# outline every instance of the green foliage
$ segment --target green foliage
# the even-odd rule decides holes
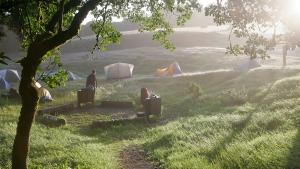
[[[104,51],[105,51],[110,44],[119,43],[120,41],[121,33],[115,28],[111,22],[105,23],[108,21],[96,21],[92,23],[91,27],[93,31],[97,34],[97,43],[94,48],[94,50],[96,46],[99,50]]]
[[[39,67],[38,71],[37,72],[38,75],[37,80],[41,80],[42,81],[48,86],[51,88],[54,88],[63,85],[63,87],[68,79],[68,75],[67,71],[63,68],[63,65],[60,58],[60,54],[57,50],[53,50],[48,52],[47,53],[43,58],[43,62],[45,63],[43,67]]]
[[[299,42],[300,37],[299,31],[291,27],[291,25],[295,25],[291,15],[289,16],[289,11],[293,4],[293,0],[281,1],[272,1],[268,0],[264,1],[258,0],[251,0],[247,1],[241,0],[229,0],[225,2],[219,1],[205,8],[205,15],[214,17],[214,22],[220,25],[231,24],[230,42],[232,34],[239,38],[245,39],[245,45],[231,44],[231,41],[226,53],[228,53],[236,55],[243,54],[249,55],[251,59],[260,57],[261,58],[268,58],[267,50],[274,47],[276,44],[281,43],[292,44],[292,46],[300,45]],[[284,35],[277,34],[278,25],[283,25],[288,28],[287,33]],[[273,36],[268,36],[268,32],[272,31]]]
[[[140,26],[139,31],[142,32],[146,31],[150,32],[154,32],[153,36],[153,40],[160,42],[164,47],[171,50],[176,49],[169,39],[169,37],[173,31],[171,26],[169,22],[165,19],[165,15],[174,12],[178,14],[177,19],[177,25],[183,25],[191,17],[193,10],[201,11],[201,5],[195,0],[173,1],[175,0],[168,0],[164,1],[146,1],[140,4],[138,2],[140,1],[134,1],[133,6],[130,10],[130,8],[122,14],[132,22],[136,23]]]
[[[47,75],[43,74],[40,76],[40,79],[47,84],[50,88],[54,88],[60,86],[64,86],[66,81],[68,80],[68,75],[67,71],[63,69],[60,69],[58,70],[52,74],[51,75]]]

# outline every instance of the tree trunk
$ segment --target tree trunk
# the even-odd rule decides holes
[[[288,46],[286,45],[284,45],[282,50],[283,52],[283,67],[286,66],[286,61]]]
[[[41,35],[37,37],[35,41],[31,43],[28,49],[26,58],[22,60],[21,64],[23,67],[19,91],[22,101],[22,106],[18,123],[17,128],[16,134],[13,147],[12,156],[12,169],[27,169],[27,158],[29,151],[30,132],[31,128],[37,108],[39,98],[37,89],[34,83],[34,79],[37,69],[41,62],[44,55],[49,51],[61,45],[74,36],[77,35],[80,28],[80,25],[84,19],[87,15],[89,11],[93,10],[102,0],[89,0],[81,7],[75,15],[68,29],[63,31],[58,31],[58,33],[52,36],[48,32],[52,32],[51,29],[46,29],[46,33]],[[77,1],[75,2],[71,1],[71,7],[75,7],[80,4],[81,1]],[[49,24],[55,27],[56,22],[54,18],[54,24]]]
[[[23,67],[19,89],[19,92],[21,96],[22,102],[22,106],[17,127],[16,134],[13,146],[12,157],[12,169],[27,169],[27,157],[29,152],[30,132],[31,128],[37,108],[39,98],[37,89],[34,83],[34,77],[36,73],[38,65],[40,64],[40,59],[35,59],[41,56],[36,52],[31,51],[33,50],[28,49],[27,57],[23,60],[21,64]]]

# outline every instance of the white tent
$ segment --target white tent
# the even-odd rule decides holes
[[[132,73],[134,68],[134,65],[125,63],[114,63],[116,64],[111,64],[104,67],[104,68],[106,79],[116,79],[127,78],[132,77]]]
[[[49,91],[43,87],[40,87],[39,90],[40,101],[44,103],[45,102],[50,102],[54,100],[51,95]]]
[[[9,69],[2,69],[4,70],[0,70],[0,77],[4,78],[7,82],[11,83],[15,82],[19,82],[20,78],[19,74],[18,74],[17,70]]]
[[[1,77],[0,78],[0,89],[10,89],[11,85],[4,79]]]

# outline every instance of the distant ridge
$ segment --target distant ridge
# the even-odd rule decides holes
[[[227,42],[227,38],[224,34],[220,34],[215,32],[186,32],[182,31],[180,32],[176,32],[171,36],[171,40],[175,45],[179,47],[202,46],[222,47],[226,46]],[[146,33],[140,34],[134,33],[132,34],[127,34],[123,35],[121,40],[121,44],[117,44],[109,46],[109,50],[116,50],[129,49],[143,47],[158,47],[161,45],[157,42],[152,40],[152,33]],[[91,22],[87,22],[89,23],[82,25],[79,35],[82,39],[80,40],[72,40],[61,47],[62,51],[62,54],[67,53],[81,52],[85,52],[90,51],[95,43],[95,38],[86,38],[88,37],[92,37],[95,35],[90,28]],[[20,44],[16,34],[4,27],[4,32],[6,33],[6,37],[3,37],[0,43],[0,51],[4,51],[7,55],[14,58],[25,54],[21,52]],[[211,17],[205,17],[204,14],[194,14],[192,18],[186,23],[186,27],[205,27],[209,26],[214,25],[213,21]],[[139,29],[138,25],[132,23],[127,20],[123,20],[122,22],[117,22],[113,23],[118,30],[122,32],[127,31],[133,31]],[[176,25],[176,19],[170,15],[166,15],[167,19],[169,20],[172,25]]]
[[[196,13],[198,14],[193,14],[191,18],[184,26],[185,27],[206,27],[211,25],[215,25],[213,21],[212,17],[206,16],[202,13]],[[123,20],[122,22],[116,22],[112,24],[120,31],[127,31],[136,30],[140,27],[138,25],[127,20]],[[93,22],[89,22],[82,26],[82,27],[79,35],[82,37],[87,36],[94,35],[93,31],[91,30],[90,26],[92,23]],[[178,27],[176,24],[176,19],[173,14],[172,16],[171,14],[166,16],[167,20],[174,26],[172,27]]]
[[[171,36],[170,40],[174,43],[176,47],[191,47],[195,46],[214,47],[226,47],[228,44],[228,38],[226,34],[222,34],[214,32],[207,33],[199,32],[176,32]],[[114,44],[109,46],[108,50],[119,50],[136,48],[145,47],[158,47],[162,46],[156,41],[152,41],[152,33],[144,33],[140,34],[123,35],[121,39],[121,44]],[[91,51],[92,47],[97,42],[92,37],[88,39],[83,39],[74,41],[74,40],[66,44],[61,48],[63,53],[71,53],[76,52]]]

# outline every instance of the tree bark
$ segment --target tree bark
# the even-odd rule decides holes
[[[34,79],[37,69],[41,62],[44,55],[49,51],[59,46],[76,35],[77,35],[80,28],[81,23],[87,15],[89,11],[93,10],[101,0],[88,0],[78,11],[75,15],[68,29],[63,31],[59,31],[54,35],[50,37],[49,36],[48,32],[53,30],[59,18],[60,10],[54,17],[50,22],[49,26],[47,33],[38,36],[34,42],[32,42],[27,52],[27,56],[22,60],[21,64],[23,68],[21,78],[19,89],[19,94],[20,92],[22,102],[22,106],[18,123],[17,128],[16,134],[13,147],[12,156],[12,169],[27,169],[27,157],[29,152],[30,132],[31,128],[37,108],[39,98],[38,91],[34,83]],[[65,9],[63,13],[77,6],[82,1],[76,0],[66,4]]]
[[[30,132],[31,128],[37,108],[39,98],[38,91],[34,83],[34,77],[36,73],[38,65],[40,64],[40,59],[36,59],[42,57],[38,53],[40,52],[35,52],[29,48],[28,52],[27,57],[23,60],[21,64],[23,67],[19,89],[19,92],[21,96],[22,102],[22,106],[17,127],[16,134],[13,146],[12,157],[12,169],[27,169],[27,157],[29,152]]]
[[[286,45],[284,45],[282,50],[283,52],[283,67],[287,66],[286,65],[286,61],[288,46]]]

